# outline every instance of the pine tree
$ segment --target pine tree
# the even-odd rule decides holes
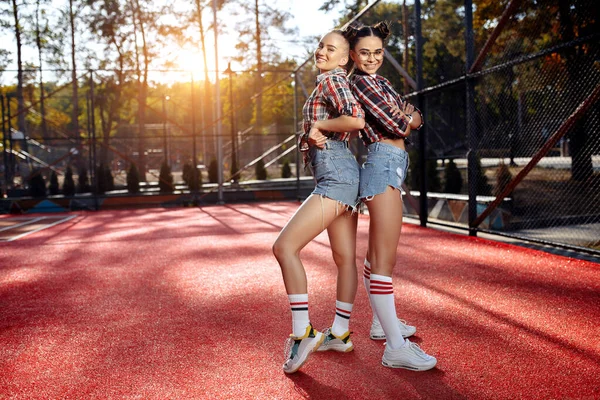
[[[73,177],[73,172],[71,166],[68,166],[66,170],[65,177],[63,183],[63,195],[66,196],[73,196],[75,193],[75,183]]]
[[[60,193],[59,186],[58,178],[56,172],[52,171],[50,178],[50,183],[48,188],[49,190],[50,195],[56,195]]]
[[[130,167],[127,173],[127,188],[129,193],[138,193],[140,190],[140,185],[139,172],[135,163],[131,163]]]
[[[173,180],[173,176],[171,172],[171,169],[165,160],[161,166],[159,177],[159,188],[161,192],[173,192],[174,190]]]

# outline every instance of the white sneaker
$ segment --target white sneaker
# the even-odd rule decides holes
[[[350,331],[348,331],[341,336],[337,336],[331,332],[331,328],[327,328],[323,333],[325,337],[324,341],[316,351],[325,351],[332,350],[340,352],[349,352],[353,350],[353,344],[350,338]]]
[[[285,349],[284,351],[286,359],[285,363],[283,365],[283,371],[288,374],[296,372],[306,361],[309,355],[318,348],[325,339],[325,335],[312,327],[310,324],[306,329],[305,334],[301,337],[296,337],[292,335],[287,339]]]
[[[383,328],[379,322],[373,321],[370,331],[370,338],[374,340],[385,340],[386,338]],[[416,333],[416,327],[407,325],[405,320],[398,319],[398,326],[402,334],[403,338],[408,338]]]
[[[415,343],[413,343],[408,340],[404,347],[397,349],[391,349],[386,343],[386,345],[382,360],[382,365],[392,368],[403,368],[416,371],[423,371],[431,369],[435,367],[437,363],[437,359],[427,354]]]

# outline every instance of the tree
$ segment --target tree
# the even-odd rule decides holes
[[[127,176],[126,181],[127,179],[127,188],[129,193],[137,193],[140,191],[140,187],[139,173],[137,167],[135,163],[131,163],[129,170],[128,168]]]
[[[56,173],[57,172],[53,171],[51,173],[49,186],[48,187],[50,195],[56,195],[60,193],[59,186],[58,178]]]
[[[461,192],[463,181],[461,173],[453,159],[449,159],[451,160],[446,164],[445,169],[445,174],[444,190],[443,188],[444,193],[451,193],[458,194]]]
[[[89,193],[91,190],[88,177],[87,168],[83,166],[82,165],[79,169],[78,178],[78,192],[81,193]]]
[[[263,159],[261,158],[255,165],[255,175],[257,180],[266,180],[268,176],[267,173]]]
[[[208,170],[208,174],[209,182],[212,183],[217,183],[218,181],[218,164],[217,160],[213,158],[210,162],[209,165]]]
[[[65,177],[63,183],[63,194],[66,196],[73,196],[75,193],[75,183],[73,177],[73,172],[71,166],[68,166],[66,170]]]
[[[46,185],[42,174],[40,169],[35,169],[30,176],[29,181],[29,186],[30,196],[38,198],[46,196]]]
[[[171,172],[171,169],[165,160],[162,164],[160,170],[159,176],[159,180],[158,184],[161,192],[173,192],[174,188],[173,181],[173,176]]]
[[[17,117],[19,131],[26,133],[25,116],[25,105],[23,93],[23,71],[22,48],[22,32],[23,22],[21,19],[19,6],[16,0],[11,1],[12,6],[13,26],[17,49],[17,88],[16,93],[18,105]]]
[[[296,30],[288,28],[284,24],[292,17],[289,13],[272,7],[269,3],[259,4],[259,0],[239,0],[238,15],[247,15],[246,19],[237,25],[239,40],[235,47],[241,52],[235,60],[247,66],[254,66],[255,70],[254,79],[255,83],[254,88],[256,94],[254,108],[254,153],[259,155],[262,151],[263,119],[263,71],[265,64],[273,63],[280,61],[278,48],[270,38],[268,29],[263,28],[275,29],[283,34],[291,34]],[[255,55],[253,61],[250,55]]]
[[[289,161],[286,159],[285,159],[282,166],[282,173],[281,171],[282,178],[288,178],[292,177],[292,172],[291,170]]]

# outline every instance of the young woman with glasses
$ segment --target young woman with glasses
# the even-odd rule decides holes
[[[405,140],[412,129],[419,129],[423,123],[421,113],[394,90],[389,81],[377,73],[383,62],[385,52],[384,44],[390,33],[389,24],[382,22],[375,25],[350,29],[347,35],[350,45],[350,55],[355,65],[355,71],[350,79],[353,93],[365,110],[365,127],[359,133],[368,150],[367,159],[360,171],[360,199],[366,203],[370,218],[368,251],[363,274],[364,281],[373,311],[373,320],[370,333],[372,339],[386,339],[386,344],[382,360],[383,366],[423,371],[435,367],[437,360],[427,354],[417,345],[404,338],[414,335],[417,329],[397,318],[392,280],[401,230],[403,208],[401,186],[406,177],[409,161],[405,146]]]

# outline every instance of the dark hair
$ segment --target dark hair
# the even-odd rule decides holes
[[[354,27],[350,26],[343,31],[343,35],[348,41],[351,49],[353,49],[361,38],[366,37],[375,36],[381,39],[384,45],[387,39],[390,35],[391,31],[390,27],[391,23],[384,21],[383,21],[371,26]]]

